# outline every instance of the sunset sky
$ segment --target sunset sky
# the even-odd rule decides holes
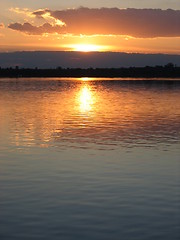
[[[51,0],[26,1],[20,0],[1,0],[0,17],[0,52],[23,50],[27,51],[32,50],[40,50],[91,51],[137,52],[142,53],[167,53],[180,54],[180,4],[179,0],[126,0],[93,0],[89,1],[81,0],[71,0],[67,1]]]

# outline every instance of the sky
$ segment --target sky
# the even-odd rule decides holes
[[[180,0],[111,0],[93,0],[89,1],[81,0],[67,0],[69,1],[49,0],[1,0],[0,17],[0,52],[13,51],[45,50],[52,51],[80,51],[84,52],[93,51],[106,51],[136,53],[157,53],[180,54]]]

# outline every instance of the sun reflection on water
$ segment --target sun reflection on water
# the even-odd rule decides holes
[[[179,90],[173,91],[168,86],[156,85],[148,89],[138,85],[125,85],[120,82],[107,81],[99,82],[90,78],[78,78],[77,81],[63,81],[56,80],[50,81],[44,80],[44,84],[37,80],[27,80],[19,80],[19,82],[9,84],[9,91],[2,85],[0,91],[0,103],[1,108],[0,123],[0,135],[3,136],[6,131],[11,133],[9,142],[19,148],[39,145],[46,147],[57,144],[60,148],[65,141],[68,147],[72,142],[77,145],[81,140],[81,144],[87,143],[98,142],[105,145],[110,143],[123,144],[144,142],[146,144],[159,141],[159,135],[165,141],[175,141],[179,140],[179,124],[180,120],[179,99]]]
[[[94,102],[94,98],[92,92],[92,91],[89,85],[83,85],[83,86],[80,91],[79,93],[79,97],[78,99],[80,108],[80,112],[83,113],[88,113],[92,111],[93,106]]]

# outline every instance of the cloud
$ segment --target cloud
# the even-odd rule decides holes
[[[4,24],[2,23],[0,23],[0,29],[4,28]]]
[[[39,9],[33,12],[32,13],[33,16],[39,18],[45,18],[45,16],[49,15],[50,17],[50,10],[48,9]]]
[[[60,34],[63,33],[78,35],[82,34],[87,35],[126,35],[134,37],[146,38],[163,37],[176,37],[180,36],[180,10],[175,10],[167,9],[169,10],[153,9],[133,9],[103,8],[97,9],[83,8],[84,7],[76,9],[70,9],[58,11],[53,11],[46,9],[41,9],[30,13],[34,16],[38,18],[43,18],[45,21],[48,18],[54,19],[55,24],[46,25],[38,26],[33,26],[27,23],[22,24],[16,23],[9,25],[9,28],[30,34],[40,34],[47,33],[44,31],[52,32],[50,33],[56,32]],[[57,28],[57,24],[61,26],[61,28]]]
[[[25,22],[27,23],[22,24],[18,23],[10,24],[8,27],[14,30],[15,30],[25,33],[29,35],[40,35],[52,33],[61,33],[61,27],[58,25],[52,25],[48,23],[44,23],[43,25],[38,26],[34,26],[29,23]]]
[[[65,26],[66,24],[61,20],[57,18],[54,18],[51,14],[50,10],[46,9],[41,9],[37,10],[33,12],[32,11],[32,16],[36,17],[37,18],[43,19],[47,21],[49,21],[54,24],[56,25]]]
[[[17,14],[22,14],[31,18],[32,18],[36,17],[32,14],[32,10],[31,12],[28,8],[21,8],[15,7],[17,8],[11,8],[8,10]]]

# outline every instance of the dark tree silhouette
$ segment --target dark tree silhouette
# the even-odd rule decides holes
[[[118,68],[89,68],[85,69],[77,68],[66,68],[58,67],[54,69],[41,69],[37,68],[37,67],[33,69],[27,68],[19,68],[17,65],[15,68],[9,67],[11,68],[0,68],[0,77],[11,77],[15,78],[22,77],[108,77],[106,78],[115,77],[119,77],[146,78],[155,78],[159,77],[168,78],[180,78],[180,67],[175,66],[173,63],[169,63],[164,66],[157,66],[151,67],[153,66],[140,67]]]

